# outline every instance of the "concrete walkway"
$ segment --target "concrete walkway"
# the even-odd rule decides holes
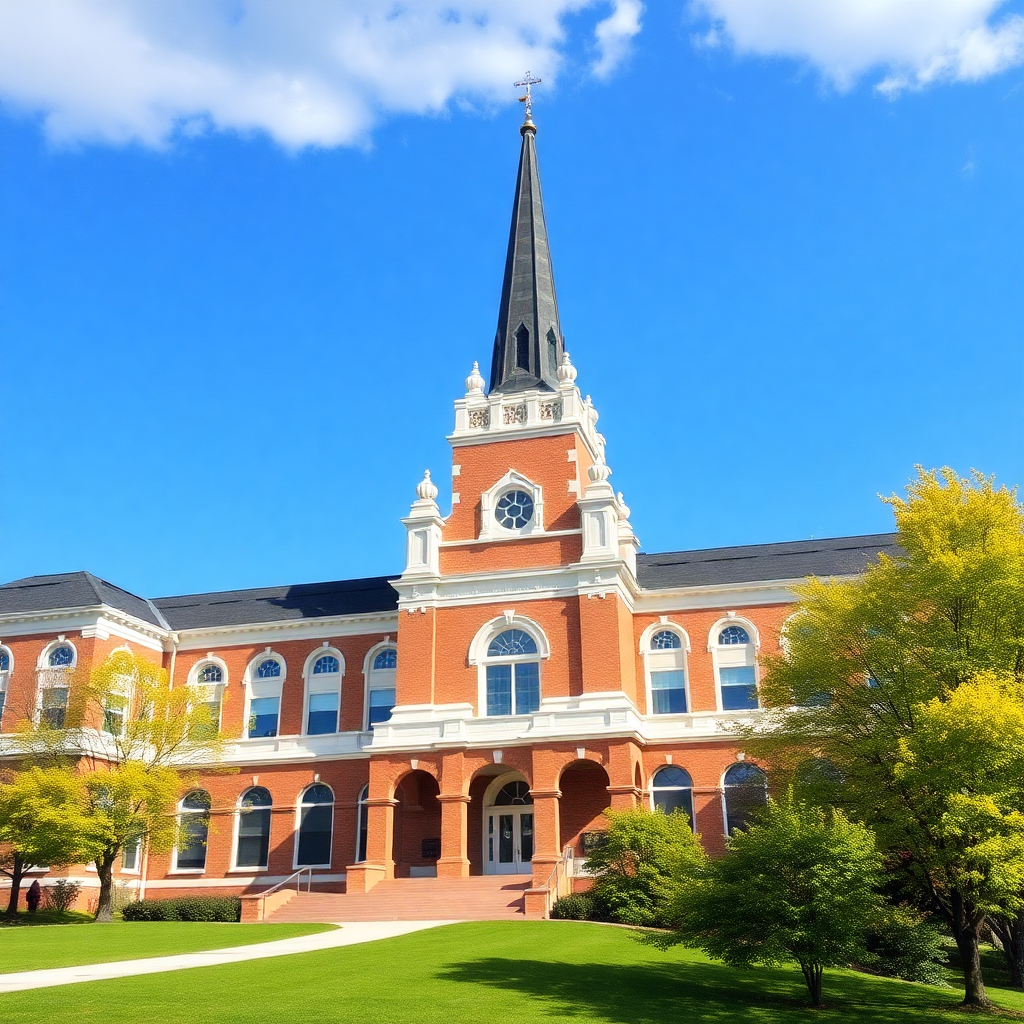
[[[453,921],[388,921],[348,923],[330,931],[312,935],[200,952],[79,966],[0,974],[0,994],[54,986],[211,966],[334,948],[394,937],[420,930],[457,922]]]

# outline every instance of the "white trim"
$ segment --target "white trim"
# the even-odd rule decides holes
[[[530,786],[529,780],[518,770],[511,769],[494,777],[492,781],[485,789],[481,805],[481,852],[483,873],[489,875],[493,873],[487,870],[489,865],[487,844],[488,840],[488,816],[495,811],[494,799],[504,786],[514,781],[520,781]],[[528,805],[510,805],[511,808],[517,808],[522,812],[527,806],[533,814],[533,804]],[[536,838],[536,818],[534,824],[534,834]],[[493,864],[498,864],[496,859]]]
[[[313,649],[304,662],[302,670],[303,688],[303,702],[300,735],[308,735],[309,700],[311,693],[311,683],[314,677],[313,668],[318,660],[325,656],[333,656],[339,661],[339,672],[320,674],[324,680],[335,680],[335,688],[317,689],[316,694],[335,692],[337,696],[337,712],[335,733],[340,732],[343,682],[346,670],[346,662],[341,651],[325,641],[322,646]],[[331,733],[319,733],[314,735],[331,735]]]
[[[478,542],[499,538],[508,539],[520,539],[544,533],[543,487],[514,469],[510,470],[481,495],[481,515]],[[497,520],[495,513],[497,504],[504,495],[515,490],[522,491],[529,495],[534,505],[533,515],[522,528],[507,528]]]
[[[396,634],[398,626],[397,610],[356,616],[314,618],[299,620],[287,620],[263,623],[242,624],[218,627],[203,627],[180,632],[179,652],[249,646],[259,643],[266,643],[266,634],[273,634],[273,641],[280,643],[293,640],[306,640],[321,641],[327,638],[339,639],[345,637],[364,636],[385,633]]]
[[[295,825],[293,835],[293,868],[305,867],[313,869],[330,869],[333,856],[334,822],[337,802],[335,791],[329,784],[321,781],[308,784],[300,792],[295,807]],[[315,786],[323,786],[331,792],[332,800],[330,804],[331,812],[331,829],[328,862],[321,864],[299,865],[298,858],[303,807],[323,807],[329,805],[323,804],[303,804],[303,795]]]
[[[470,644],[467,663],[478,668],[478,687],[476,711],[478,717],[495,719],[515,717],[515,689],[513,668],[512,711],[511,716],[488,716],[487,711],[487,668],[493,665],[536,663],[538,668],[538,700],[543,701],[543,675],[540,662],[550,659],[551,651],[547,637],[540,625],[533,620],[518,614],[512,609],[506,611],[502,616],[492,619],[480,627]],[[488,657],[487,652],[488,645],[501,633],[511,629],[520,629],[533,639],[538,649],[537,655],[517,655]]]
[[[385,639],[370,647],[363,660],[363,707],[362,722],[364,732],[372,732],[374,727],[369,723],[370,707],[370,694],[372,677],[374,672],[391,672],[391,669],[373,669],[373,663],[377,656],[383,651],[391,649],[395,651],[397,664],[398,650],[397,642],[388,635]],[[394,672],[397,679],[397,666]],[[389,687],[377,687],[382,690]]]
[[[183,815],[199,815],[204,812],[197,810],[183,810],[183,804],[185,799],[194,792],[201,792],[206,794],[212,805],[212,795],[203,786],[194,786],[185,793],[179,801],[176,810],[176,820],[179,836],[172,849],[171,866],[169,873],[176,874],[192,873],[197,874],[204,874],[206,870],[206,863],[208,859],[209,845],[210,808],[206,809],[207,821],[207,831],[206,844],[204,848],[204,863],[202,868],[178,868],[179,841]]]
[[[748,763],[740,759],[729,764],[723,771],[720,776],[718,787],[720,795],[720,803],[722,816],[723,834],[727,837],[729,836],[727,798],[727,788],[741,788],[736,786],[728,787],[725,782],[725,778],[729,771],[738,765]],[[767,794],[767,775],[763,768],[755,764],[750,765],[757,769],[765,779],[765,790]]]
[[[244,788],[236,799],[236,806],[234,814],[232,852],[230,862],[233,866],[227,869],[227,873],[260,873],[268,871],[273,828],[273,795],[268,787],[254,784]],[[256,787],[266,790],[271,796],[271,804],[258,808],[248,808],[244,810],[266,810],[269,817],[267,863],[261,867],[245,866],[241,867],[237,866],[238,846],[240,835],[240,816],[243,810],[242,801],[245,795]]]
[[[724,628],[731,625],[738,625],[746,630],[756,651],[760,649],[761,643],[759,631],[755,624],[746,617],[731,612],[717,619],[709,630],[707,648],[708,652],[712,652],[717,648],[728,646],[739,646],[737,645],[719,645],[718,637]]]
[[[260,693],[260,697],[276,697],[278,702],[276,735],[280,735],[281,730],[283,689],[288,673],[288,667],[286,659],[268,646],[265,650],[252,657],[246,666],[243,676],[244,698],[242,725],[242,739],[258,739],[262,737],[249,737],[249,722],[251,715],[250,711],[254,688],[268,690],[266,694]],[[281,675],[258,678],[257,672],[260,665],[271,660],[276,660],[281,667]],[[269,692],[276,689],[276,694]]]
[[[745,667],[753,667],[755,689],[759,687],[760,673],[758,654],[760,647],[760,635],[756,626],[747,618],[731,612],[715,621],[709,631],[707,649],[712,655],[713,670],[716,698],[716,707],[719,712],[733,714],[742,712],[725,712],[723,702],[721,678],[720,672],[722,668]],[[741,626],[750,638],[749,644],[718,644],[718,638],[722,630],[731,625]],[[742,709],[748,711],[753,709]]]
[[[676,634],[681,641],[680,656],[684,678],[684,689],[687,711],[681,714],[690,714],[693,708],[690,683],[689,660],[691,645],[688,633],[681,625],[672,621],[663,615],[660,620],[647,627],[641,634],[639,641],[639,653],[643,662],[647,715],[654,715],[650,660],[651,655],[664,655],[667,651],[651,651],[651,641],[658,633],[666,631]],[[659,718],[667,716],[659,714]]]
[[[694,797],[694,788],[692,775],[685,766],[672,763],[666,763],[657,766],[652,772],[649,778],[647,787],[648,791],[649,809],[655,812],[655,777],[666,768],[677,768],[686,772],[690,780],[689,793],[690,791],[691,829],[696,835],[696,807]],[[666,791],[683,791],[688,787],[656,787]]]
[[[74,670],[78,663],[78,653],[76,645],[64,636],[60,637],[49,642],[44,646],[37,659],[37,671],[54,671],[66,669]],[[73,656],[71,664],[67,666],[50,666],[49,661],[50,654],[59,647],[70,647]]]

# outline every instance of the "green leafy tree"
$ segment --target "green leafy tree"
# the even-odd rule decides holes
[[[7,850],[5,861],[0,868],[12,881],[7,915],[17,913],[21,883],[27,869],[36,865],[58,866],[90,859],[98,848],[98,835],[94,824],[87,812],[83,780],[72,767],[30,767],[13,775],[11,781],[0,785],[0,842]]]
[[[699,878],[679,891],[676,910],[682,940],[733,966],[774,965],[795,960],[800,966],[814,1007],[821,1005],[823,969],[866,959],[865,935],[882,910],[882,899],[878,891],[882,861],[871,832],[836,810],[817,808],[790,796],[779,802],[771,801],[746,830],[737,830],[728,840],[729,852],[724,858],[708,862]]]
[[[946,921],[956,940],[964,969],[965,1005],[987,1006],[977,943],[987,914],[1014,914],[1020,903],[1019,795],[1012,775],[1018,703],[1024,677],[1024,514],[1014,493],[978,473],[966,479],[948,470],[919,473],[905,498],[891,497],[902,555],[881,557],[856,580],[810,580],[799,589],[800,608],[783,630],[783,654],[767,657],[760,693],[769,717],[749,739],[750,747],[778,775],[796,778],[809,750],[832,770],[803,792],[842,806],[849,815],[872,826],[886,855],[912,878],[932,911]]]
[[[678,887],[700,870],[706,858],[698,837],[692,832],[688,815],[678,812],[667,814],[637,808],[621,811],[609,810],[605,812],[609,824],[603,842],[586,860],[586,869],[598,875],[594,890],[595,899],[606,908],[612,919],[624,923],[640,925],[659,925],[669,921]]]
[[[78,765],[86,794],[85,807],[96,841],[94,859],[100,884],[96,921],[111,921],[113,910],[113,866],[124,848],[143,842],[152,852],[167,852],[177,840],[176,802],[197,768],[216,771],[221,751],[216,709],[205,692],[186,686],[171,687],[165,669],[127,648],[115,650],[92,674],[89,684],[72,693],[64,726],[58,729],[47,723],[32,723],[18,735],[20,748],[38,760]]]

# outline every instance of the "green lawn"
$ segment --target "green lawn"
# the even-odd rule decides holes
[[[51,927],[12,927],[0,930],[0,973],[71,966],[199,951],[300,936],[330,929],[331,925],[307,924],[241,924],[174,922],[116,922],[108,924],[89,924],[55,925]]]
[[[7,1024],[25,1024],[62,1017],[99,1024],[159,1021],[163,1024],[286,1024],[303,1021],[325,1024],[535,1024],[571,1020],[579,1024],[688,1024],[692,1022],[782,1024],[797,1019],[848,1024],[900,1024],[965,1019],[953,1011],[958,993],[844,972],[825,974],[825,1011],[806,1009],[802,979],[796,969],[741,972],[708,962],[702,955],[677,947],[665,953],[635,941],[628,930],[566,922],[506,922],[456,925],[351,947],[175,973],[85,984],[0,996],[0,1018]],[[1004,1006],[1024,1011],[1024,996],[1005,991],[993,992]]]

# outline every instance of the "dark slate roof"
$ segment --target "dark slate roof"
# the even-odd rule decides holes
[[[532,388],[553,389],[558,387],[557,371],[564,349],[557,304],[535,144],[536,129],[529,116],[521,128],[522,144],[491,369],[489,392],[513,393]]]
[[[903,553],[896,543],[896,534],[887,533],[872,535],[730,547],[638,555],[638,580],[648,590],[799,579],[809,576],[837,576],[860,573],[881,551],[893,556]]]
[[[42,611],[96,607],[101,604],[124,612],[153,625],[165,627],[166,623],[152,602],[124,590],[85,571],[32,577],[17,580],[0,586],[0,613],[29,613]]]
[[[397,609],[397,594],[390,582],[397,576],[371,578],[159,598],[153,601],[175,630],[179,630],[384,612]]]

